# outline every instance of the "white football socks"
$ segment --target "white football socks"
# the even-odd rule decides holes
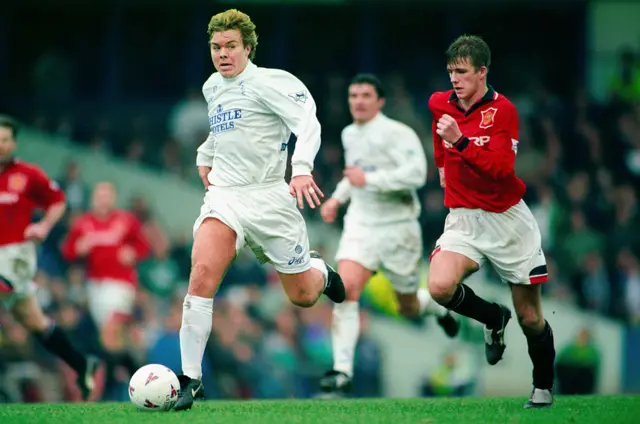
[[[350,377],[353,377],[354,359],[355,351],[359,336],[360,330],[359,302],[345,301],[343,303],[335,304],[333,310],[332,340],[333,348],[334,365],[333,369],[344,373]]]
[[[323,287],[323,291],[325,289],[328,283],[328,270],[326,264],[324,260],[320,258],[311,258],[310,260],[310,264],[312,268],[314,268],[318,270],[322,273],[324,283]]]
[[[427,288],[419,288],[417,292],[417,296],[420,306],[420,316],[429,315],[434,315],[437,317],[441,317],[445,316],[449,312],[446,308],[435,301],[431,296]]]
[[[204,353],[212,327],[213,299],[199,297],[187,294],[184,299],[183,308],[182,324],[180,331],[180,346],[183,374],[193,379],[202,379],[202,362]]]

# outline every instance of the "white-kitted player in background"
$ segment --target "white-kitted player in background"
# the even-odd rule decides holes
[[[421,209],[417,192],[426,182],[427,164],[424,150],[417,134],[409,127],[384,115],[381,111],[384,104],[384,93],[379,79],[371,74],[360,74],[351,81],[348,92],[350,109],[354,122],[343,130],[342,135],[346,166],[344,176],[331,197],[322,205],[321,214],[326,222],[333,223],[340,206],[350,200],[344,223],[344,228],[337,252],[338,270],[346,290],[346,302],[334,305],[332,334],[334,358],[334,366],[321,380],[322,391],[339,394],[350,391],[353,374],[355,349],[359,335],[359,299],[369,278],[379,270],[383,271],[394,287],[401,314],[409,318],[435,314],[439,323],[451,338],[459,332],[459,322],[443,307],[432,300],[426,288],[419,288],[419,270],[423,251],[421,230],[418,219]]]
[[[321,128],[317,118],[314,99],[301,81],[286,71],[258,67],[252,62],[257,44],[255,25],[246,14],[232,9],[213,16],[208,26],[210,49],[216,72],[204,83],[203,92],[208,104],[210,135],[198,149],[197,160],[198,171],[207,189],[200,215],[195,222],[191,272],[188,291],[184,301],[180,339],[183,374],[180,378],[181,391],[174,410],[190,409],[195,397],[202,396],[201,363],[212,325],[213,297],[226,271],[242,247],[249,245],[260,262],[271,262],[277,271],[286,293],[292,303],[302,307],[312,307],[323,293],[335,302],[345,301],[345,291],[340,277],[314,252],[310,251],[306,225],[300,211],[306,201],[312,209],[319,205],[323,195],[311,176],[315,158],[320,146]],[[287,144],[292,132],[298,137],[292,160],[292,178],[288,186],[284,179],[287,162]]]

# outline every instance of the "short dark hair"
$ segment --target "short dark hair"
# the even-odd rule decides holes
[[[384,89],[381,82],[379,78],[373,74],[367,73],[362,73],[355,76],[351,81],[349,85],[360,84],[367,84],[372,86],[376,92],[378,98],[384,98],[385,96]]]
[[[468,58],[472,65],[477,70],[484,66],[488,69],[491,64],[491,52],[489,46],[481,37],[473,35],[462,35],[457,38],[448,48],[445,54],[447,65],[453,64],[462,59]]]
[[[0,115],[0,127],[8,128],[12,131],[13,139],[17,138],[17,137],[20,127],[19,123],[13,118],[9,116],[5,115]]]

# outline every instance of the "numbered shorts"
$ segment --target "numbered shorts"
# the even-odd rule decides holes
[[[205,218],[216,218],[236,232],[236,250],[240,251],[244,246],[249,246],[260,263],[272,263],[277,271],[287,274],[299,273],[310,269],[309,241],[305,222],[297,206],[297,200],[290,195],[288,185],[284,181],[259,186],[237,187],[210,187],[205,197],[203,206],[194,226],[194,237]]]
[[[90,279],[87,284],[88,306],[89,312],[96,325],[100,328],[110,321],[115,320],[122,322],[128,321],[132,316],[135,305],[136,295],[136,288],[130,282],[111,279]]]
[[[377,226],[367,226],[346,224],[341,238],[335,260],[351,260],[374,272],[379,270],[383,271],[391,282],[396,292],[403,293],[413,293],[417,291],[419,286],[419,267],[422,255],[422,235],[420,225],[416,220]]]
[[[0,246],[0,298],[8,309],[12,308],[15,302],[33,295],[36,293],[37,287],[33,280],[37,270],[37,256],[35,244],[31,242],[26,242]]]
[[[515,284],[536,284],[546,282],[548,278],[546,260],[541,247],[541,234],[535,218],[523,200],[503,213],[494,213],[481,210],[461,209],[452,209],[446,219],[444,232],[437,242],[432,257],[440,251],[450,251],[464,255],[482,266],[485,261],[489,261],[503,282]]]

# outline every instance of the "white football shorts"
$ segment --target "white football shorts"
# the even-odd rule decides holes
[[[541,244],[541,235],[537,222],[525,202],[521,201],[502,213],[495,213],[477,209],[452,209],[446,219],[443,233],[436,243],[432,257],[440,251],[449,251],[461,254],[473,260],[480,266],[489,261],[503,282],[514,284],[536,284],[548,281],[546,261]]]
[[[90,279],[87,284],[88,304],[89,313],[97,326],[101,328],[111,320],[117,320],[121,322],[126,322],[131,318],[134,310],[137,290],[132,284],[126,281],[122,281],[105,278],[106,279]]]
[[[37,285],[33,282],[37,269],[37,256],[35,244],[32,242],[24,242],[0,246],[0,298],[8,309],[11,309],[16,301],[26,298],[35,294],[37,290]]]
[[[415,293],[419,287],[419,268],[423,250],[422,232],[418,220],[412,220],[390,224],[373,226],[346,224],[339,243],[336,260],[351,260],[374,272],[381,270],[393,285],[395,291],[399,293]]]
[[[204,220],[208,218],[216,218],[234,230],[237,236],[236,243],[236,252],[248,245],[260,263],[272,263],[277,271],[286,274],[300,273],[310,269],[309,241],[306,224],[297,206],[297,201],[289,192],[289,186],[285,181],[256,186],[238,187],[210,187],[204,198],[204,203],[193,229],[194,236]]]

